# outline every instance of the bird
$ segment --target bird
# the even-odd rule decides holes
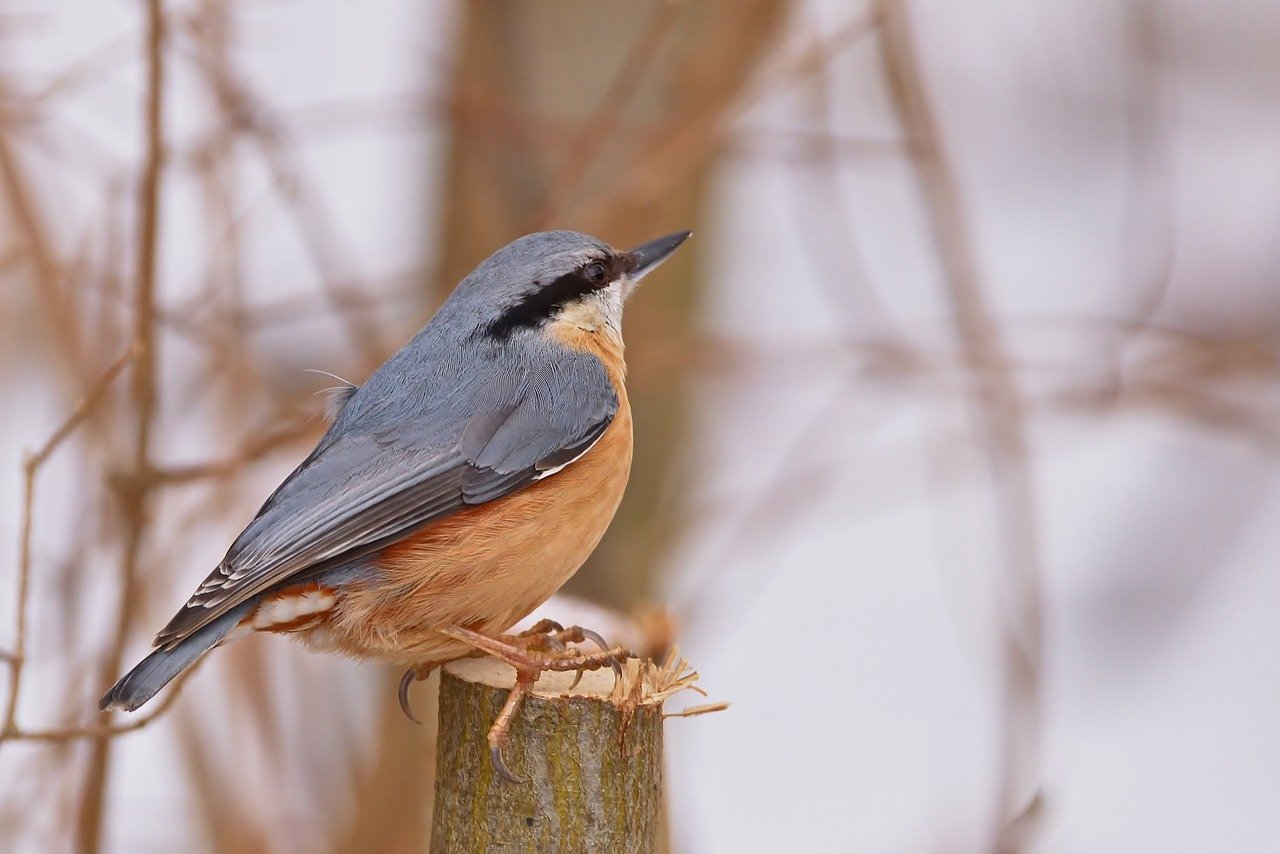
[[[527,234],[499,249],[470,272],[414,337],[359,385],[341,385],[330,402],[331,423],[312,451],[269,497],[193,595],[155,638],[153,651],[108,690],[99,709],[135,711],[213,648],[258,631],[290,635],[312,649],[408,667],[400,685],[400,702],[408,715],[407,687],[442,663],[475,654],[493,654],[516,667],[516,683],[489,736],[490,756],[500,776],[515,781],[500,752],[519,704],[542,671],[616,667],[625,648],[608,646],[595,632],[545,621],[521,635],[504,634],[566,583],[599,544],[622,498],[632,465],[633,439],[621,324],[624,305],[636,286],[692,234],[678,231],[622,252],[585,233],[560,230]],[[601,652],[581,652],[564,644],[594,640]]]

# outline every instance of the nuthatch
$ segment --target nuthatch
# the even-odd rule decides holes
[[[624,303],[641,278],[661,264],[691,233],[673,233],[623,253],[581,232],[553,231],[524,236],[496,252],[465,277],[425,327],[360,386],[342,390],[332,424],[316,447],[273,493],[214,570],[154,641],[156,649],[111,688],[99,703],[102,709],[135,710],[210,649],[256,630],[292,634],[312,648],[411,666],[400,688],[403,706],[408,685],[436,665],[482,649],[514,665],[518,681],[489,738],[497,770],[510,778],[499,752],[521,697],[542,670],[600,667],[626,651],[544,653],[535,651],[527,637],[502,634],[551,596],[578,570],[601,539],[624,493],[632,458],[632,420],[625,388],[621,317]],[[543,646],[598,635],[543,625]]]

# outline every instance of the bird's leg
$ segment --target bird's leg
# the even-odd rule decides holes
[[[569,629],[552,630],[557,636],[568,633],[574,635],[565,640],[590,638],[604,647],[600,652],[588,653],[575,649],[566,649],[550,654],[540,652],[456,626],[449,626],[439,630],[442,634],[466,643],[507,663],[516,670],[516,680],[501,711],[490,730],[488,738],[493,766],[499,775],[511,782],[520,782],[519,778],[510,772],[502,758],[501,749],[506,743],[513,720],[521,704],[543,671],[578,671],[578,677],[574,682],[575,687],[584,670],[594,670],[607,665],[614,669],[617,676],[621,676],[621,659],[630,658],[632,654],[623,646],[608,647],[596,633],[576,627]]]
[[[487,734],[492,767],[499,776],[511,783],[526,782],[509,770],[501,752],[509,737],[512,723],[525,697],[537,680],[539,674],[535,671],[517,670],[515,683],[509,692],[503,707]]]
[[[409,688],[414,681],[425,680],[439,664],[439,662],[430,661],[408,668],[399,682],[398,697],[400,706],[404,714],[412,721],[419,724],[423,723],[413,714],[409,698]]]

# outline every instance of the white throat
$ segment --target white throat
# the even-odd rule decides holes
[[[555,318],[554,323],[566,323],[588,332],[596,332],[609,331],[621,338],[621,323],[624,299],[623,290],[625,283],[621,280],[612,283],[608,287],[590,294],[561,309]]]

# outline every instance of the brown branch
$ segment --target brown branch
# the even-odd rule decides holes
[[[909,140],[902,140],[852,136],[837,133],[779,128],[761,127],[739,129],[726,147],[725,155],[735,157],[768,157],[803,164],[814,160],[829,163],[846,159],[863,160],[870,158],[896,158],[914,155],[914,148]]]
[[[166,696],[146,713],[135,717],[125,724],[113,725],[109,724],[79,727],[54,728],[42,730],[16,730],[7,737],[14,741],[59,742],[82,739],[106,740],[144,728],[167,712],[171,708],[181,691],[182,686],[196,671],[201,661],[198,661],[174,679]]]
[[[549,227],[562,215],[570,197],[586,177],[619,121],[623,111],[632,98],[655,58],[659,47],[679,15],[680,7],[675,3],[663,0],[655,5],[649,15],[644,28],[634,41],[620,68],[581,132],[573,142],[560,168],[552,178],[543,204],[533,219],[530,231]]]
[[[106,685],[119,673],[137,596],[136,591],[141,552],[147,525],[147,498],[152,486],[150,454],[152,433],[157,413],[155,307],[157,255],[159,232],[160,183],[165,157],[163,134],[166,21],[162,0],[146,0],[147,37],[145,42],[146,102],[144,129],[145,161],[138,187],[137,284],[134,309],[134,338],[141,350],[133,377],[132,394],[136,415],[131,474],[120,491],[125,538],[120,567],[120,603],[111,647],[102,665],[99,684]],[[76,850],[95,853],[100,846],[110,758],[111,740],[100,735],[93,740],[76,827]]]
[[[1033,797],[1038,774],[1041,719],[1042,609],[1035,497],[1028,457],[1024,406],[998,328],[991,315],[981,285],[958,184],[944,150],[940,130],[931,107],[905,3],[876,0],[881,20],[882,59],[893,105],[904,128],[918,149],[913,162],[944,276],[962,356],[972,386],[970,393],[972,426],[985,454],[993,489],[1003,576],[1003,589],[1010,591],[1011,606],[1003,608],[1001,647],[1004,671],[1002,736],[995,844],[999,851],[1011,850],[1019,844],[1003,832]]]
[[[642,206],[662,198],[699,168],[725,144],[727,128],[754,103],[788,85],[801,82],[825,68],[835,56],[874,30],[879,22],[879,14],[874,10],[856,14],[829,37],[815,41],[802,50],[788,56],[770,73],[764,75],[744,94],[733,86],[715,95],[712,101],[694,115],[681,117],[677,126],[661,128],[654,134],[647,151],[620,175],[610,181],[610,193],[595,200],[595,207],[583,213],[583,219],[608,219],[609,210],[616,198],[627,198],[631,204]]]
[[[116,378],[139,354],[139,348],[133,347],[115,360],[93,384],[84,398],[77,403],[72,412],[38,449],[26,457],[23,464],[23,489],[17,572],[17,592],[15,610],[15,634],[12,650],[0,656],[9,667],[9,692],[0,731],[0,742],[23,737],[16,721],[25,654],[32,558],[35,488],[39,470],[51,456],[91,413]]]
[[[59,341],[59,351],[66,356],[63,366],[82,379],[83,351],[80,323],[70,310],[62,292],[60,267],[56,257],[53,238],[48,232],[39,208],[35,192],[24,175],[14,148],[6,110],[0,110],[0,182],[6,204],[30,258],[38,298],[44,301],[49,330]],[[0,86],[0,101],[6,100],[8,93]]]
[[[356,278],[350,273],[355,265],[314,179],[292,155],[292,142],[285,126],[265,103],[224,65],[210,61],[206,54],[197,54],[193,59],[230,127],[246,133],[256,146],[278,196],[291,217],[319,275],[319,283],[326,299],[344,326],[353,348],[371,371],[385,356],[380,330],[370,316],[364,299],[343,290],[342,282]]]
[[[241,469],[245,464],[258,460],[277,448],[303,436],[313,428],[312,422],[307,420],[281,426],[248,443],[237,452],[225,459],[186,465],[152,469],[152,477],[155,485],[178,485],[227,476]]]
[[[816,266],[814,278],[820,294],[850,337],[869,326],[905,338],[904,332],[878,293],[858,246],[858,229],[842,185],[841,165],[835,135],[814,133],[810,138],[817,157],[788,184],[790,197],[801,226],[796,231],[809,248],[805,255]],[[829,128],[834,125],[832,74],[829,68],[826,74],[813,74],[807,89],[815,125]],[[827,212],[819,217],[808,216],[817,207]],[[830,270],[842,270],[839,276],[829,275]]]
[[[1126,314],[1138,321],[1137,330],[1152,320],[1164,303],[1172,281],[1176,241],[1177,206],[1175,166],[1169,139],[1174,97],[1173,88],[1159,72],[1159,63],[1173,61],[1173,52],[1169,48],[1169,15],[1162,3],[1144,0],[1124,6],[1130,47],[1126,57],[1125,120],[1127,140],[1128,184],[1121,235],[1123,285],[1131,288]],[[1120,338],[1117,350],[1132,342],[1133,334]]]

